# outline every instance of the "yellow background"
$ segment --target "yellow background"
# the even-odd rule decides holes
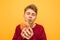
[[[38,8],[38,15],[36,21],[37,23],[43,25],[44,26],[47,37],[47,40],[60,40],[60,1],[58,0],[0,0],[0,40],[12,40],[12,38],[14,34],[16,26],[22,22],[23,21],[23,17],[24,9],[27,5],[31,4],[35,4]]]

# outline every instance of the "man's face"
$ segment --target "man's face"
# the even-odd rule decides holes
[[[31,9],[27,9],[25,12],[24,17],[26,22],[27,21],[29,23],[33,23],[35,20],[37,15],[36,12]]]

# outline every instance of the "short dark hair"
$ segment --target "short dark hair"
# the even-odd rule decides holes
[[[29,5],[24,9],[24,13],[27,9],[31,9],[37,13],[37,7],[33,4]]]

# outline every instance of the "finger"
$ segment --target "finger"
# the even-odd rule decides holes
[[[21,33],[21,35],[24,36],[22,34],[24,34],[24,31],[27,29],[25,28],[24,28]]]
[[[22,37],[28,39],[30,39],[30,37],[28,37],[24,34],[22,34]]]
[[[28,29],[32,34],[33,31],[31,27],[29,27]]]
[[[31,27],[29,27],[29,31],[31,32],[31,36],[35,35],[34,34],[34,33]]]
[[[33,36],[33,32],[29,32],[32,31],[33,31],[32,28],[27,28],[29,29],[25,28],[23,29],[21,34],[23,38],[27,38],[28,39],[32,37]],[[29,31],[29,30],[30,30],[31,31]]]
[[[21,34],[23,38],[28,38],[24,35],[26,34]]]
[[[29,37],[28,33],[27,33],[25,29],[24,34],[25,36]]]
[[[28,29],[27,30],[26,28],[26,32],[30,37],[31,33]]]
[[[21,31],[26,35],[24,36],[29,36],[28,31],[27,33],[27,28],[25,28]]]
[[[31,34],[30,36],[26,36],[26,35],[23,31],[21,34],[23,38],[29,39],[34,35]]]

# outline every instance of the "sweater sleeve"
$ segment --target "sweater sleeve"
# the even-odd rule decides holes
[[[41,29],[41,40],[47,40],[45,32],[43,26]]]
[[[12,40],[18,40],[18,37],[20,37],[21,30],[20,29],[20,25],[18,25],[15,30],[15,32]]]

